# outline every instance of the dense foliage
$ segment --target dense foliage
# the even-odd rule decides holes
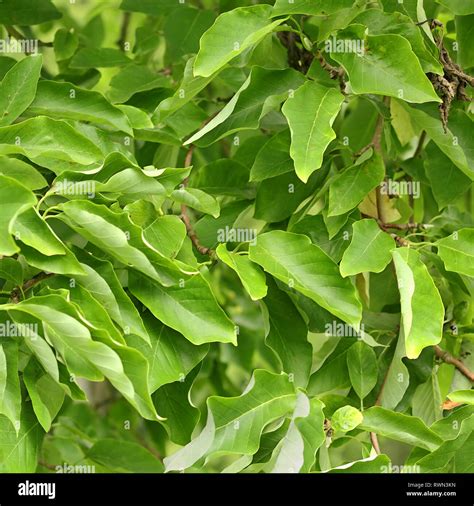
[[[473,0],[276,0],[275,4],[245,0],[3,0],[0,4],[1,41],[0,74],[0,470],[4,472],[392,472],[471,472],[474,447],[474,303],[474,232],[472,188],[474,153],[470,99],[474,82]]]

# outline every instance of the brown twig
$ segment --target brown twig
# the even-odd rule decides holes
[[[457,369],[467,378],[472,382],[474,382],[474,372],[470,371],[470,369],[462,362],[458,359],[454,357],[448,352],[444,350],[437,345],[434,346],[436,356],[446,363],[453,365]]]
[[[22,295],[27,291],[43,281],[55,275],[52,273],[40,272],[40,273],[36,275],[32,278],[26,281],[22,286],[18,286],[12,290],[10,297],[13,303],[19,303]]]
[[[376,453],[379,455],[381,454],[380,446],[378,440],[377,436],[375,432],[371,432],[370,435],[370,439],[373,447]]]
[[[345,70],[341,67],[335,67],[328,63],[321,51],[317,50],[316,56],[321,66],[329,75],[331,79],[336,80],[336,78],[339,82],[340,89],[343,94],[345,94],[346,83],[344,78],[345,74]]]
[[[188,209],[186,205],[182,203],[181,208],[181,218],[186,228],[187,234],[192,242],[195,248],[203,255],[208,255],[212,256],[214,252],[211,248],[206,247],[202,245],[195,231],[190,218],[188,214]],[[189,148],[185,158],[185,166],[188,167],[192,164],[192,159],[194,151],[194,147],[192,144]],[[186,188],[190,178],[186,178],[183,182],[183,187]]]

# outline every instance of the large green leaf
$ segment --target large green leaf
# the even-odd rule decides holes
[[[249,249],[250,259],[259,264],[268,272],[281,281],[310,298],[336,316],[350,324],[358,327],[361,319],[361,306],[353,286],[350,281],[340,276],[337,264],[317,246],[313,244],[306,236],[280,231],[272,231],[259,236],[256,245],[251,245]]]
[[[377,382],[377,374],[378,372],[376,356],[374,350],[362,341],[359,341],[352,345],[347,354],[347,360],[348,370],[352,385],[358,396],[362,400],[368,395],[375,386]]]
[[[423,349],[427,346],[438,344],[441,340],[444,317],[444,306],[437,288],[426,267],[420,259],[419,253],[412,249],[403,247],[397,249],[392,252],[395,265],[400,295],[400,299],[407,357],[412,359],[418,357]]]
[[[262,370],[256,370],[249,385],[244,393],[238,397],[209,397],[207,402],[208,408],[208,421],[201,434],[188,445],[171,456],[165,459],[165,467],[167,471],[184,469],[192,465],[204,456],[219,452],[235,454],[254,454],[258,449],[258,445],[263,429],[271,422],[285,415],[293,409],[296,401],[296,395],[294,387],[286,375],[278,375]]]
[[[248,257],[231,252],[229,252],[224,244],[220,244],[217,248],[216,253],[219,259],[235,271],[241,280],[243,285],[253,300],[257,300],[265,297],[267,290],[264,274],[259,267],[248,259]]]
[[[311,173],[320,168],[322,164],[324,152],[330,143],[336,136],[332,125],[341,107],[344,98],[342,94],[333,88],[327,88],[312,81],[308,81],[296,90],[286,101],[282,110],[288,121],[291,133],[291,143],[290,154],[295,164],[295,170],[298,177],[306,183]]]
[[[34,8],[29,0],[3,0],[0,6],[0,23],[7,25],[23,25],[23,26],[40,24],[60,18],[61,14],[50,0],[35,0]]]
[[[24,112],[34,99],[40,74],[42,63],[42,56],[29,56],[19,62],[7,72],[0,85],[0,122],[0,126],[5,126],[12,123]]]
[[[381,183],[385,175],[385,169],[382,157],[378,153],[374,153],[372,157],[358,164],[353,165],[337,176],[331,182],[329,188],[329,217],[342,215],[355,208],[364,198],[368,193]]]
[[[38,459],[40,448],[44,433],[34,414],[33,410],[30,403],[26,403],[23,408],[20,423],[20,429],[18,434],[10,422],[6,417],[0,416],[0,471],[7,473],[34,473],[38,465]]]
[[[14,224],[17,217],[23,212],[35,205],[37,200],[33,193],[14,179],[0,175],[0,199],[2,203],[2,211],[0,215],[0,255],[10,256],[20,251],[10,235],[14,233]]]
[[[323,0],[276,0],[273,10],[272,16],[303,14],[317,16],[322,16],[339,11],[340,9],[349,8],[354,4],[354,0],[333,0],[329,3]]]
[[[102,439],[94,444],[89,450],[87,454],[88,458],[104,467],[110,472],[121,473],[125,472],[142,473],[159,473],[163,472],[163,466],[161,462],[145,448],[136,443],[114,439]]]
[[[381,230],[377,223],[373,220],[364,220],[356,221],[353,225],[353,234],[351,242],[348,248],[344,252],[340,266],[341,275],[344,277],[364,272],[382,272],[391,260],[391,250],[395,248],[395,242],[391,236]]]
[[[13,125],[0,128],[0,154],[23,154],[39,165],[49,167],[54,163],[53,167],[66,162],[71,162],[86,166],[98,163],[102,158],[102,153],[96,145],[65,122],[39,116]]]
[[[277,354],[282,366],[282,370],[293,377],[296,385],[302,387],[306,387],[310,373],[312,361],[312,348],[307,339],[308,330],[305,322],[288,295],[278,289],[274,282],[270,282],[268,293],[264,300],[268,321],[268,327],[266,331],[266,344]]]
[[[419,418],[395,412],[376,406],[364,411],[364,418],[360,428],[379,434],[385,437],[423,448],[432,451],[439,447],[443,440],[434,432],[427,427]]]
[[[0,414],[5,415],[9,420],[17,433],[20,429],[20,417],[22,409],[22,397],[18,372],[18,343],[10,338],[5,339],[1,338],[0,345],[3,365],[2,374],[3,391],[0,400]],[[2,327],[8,325],[8,319],[5,323],[2,318]]]
[[[211,75],[244,51],[257,43],[284,21],[284,18],[272,22],[269,18],[272,10],[270,5],[255,5],[248,7],[241,7],[222,14],[217,18],[215,22],[201,38],[199,51],[194,64],[194,76],[207,77]]]
[[[212,342],[228,342],[236,344],[236,336],[234,326],[217,303],[209,285],[202,276],[198,275],[188,280],[173,286],[163,287],[135,271],[130,272],[129,287],[131,291],[160,321],[183,334],[188,340],[197,345]]]
[[[81,89],[70,83],[62,83],[51,81],[41,81],[38,86],[37,94],[33,102],[29,108],[30,112],[37,115],[45,115],[61,119],[68,119],[84,121],[102,124],[129,134],[133,133],[128,119],[124,113],[117,108],[113,106],[98,92]]]
[[[474,277],[474,264],[472,262],[474,258],[474,229],[465,228],[455,232],[450,236],[437,241],[436,245],[438,248],[438,254],[443,261],[447,270]]]
[[[252,68],[248,78],[232,98],[219,113],[214,117],[200,130],[184,143],[187,144],[196,143],[201,146],[207,146],[226,136],[238,131],[258,128],[260,121],[271,109],[275,107],[304,82],[304,76],[292,69],[268,69],[256,66]]]
[[[345,68],[349,76],[351,86],[355,94],[365,94],[369,93],[390,96],[414,103],[433,102],[441,102],[432,85],[424,73],[419,60],[413,51],[409,41],[405,38],[398,34],[378,35],[366,35],[364,25],[353,25],[349,29],[338,34],[336,43],[334,38],[331,50],[331,57]],[[355,42],[363,45],[360,51],[352,50],[339,52],[337,42],[344,45],[353,44]]]

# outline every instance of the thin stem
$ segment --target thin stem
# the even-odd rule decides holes
[[[436,356],[446,363],[453,365],[457,369],[467,378],[472,382],[474,382],[474,373],[462,362],[458,359],[454,357],[448,352],[444,350],[437,345],[434,346]]]

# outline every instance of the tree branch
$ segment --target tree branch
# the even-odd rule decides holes
[[[446,363],[453,365],[457,369],[467,378],[472,382],[474,382],[474,372],[470,371],[470,369],[462,362],[458,359],[454,357],[448,352],[444,350],[437,345],[434,346],[436,356]]]
[[[54,273],[41,272],[32,278],[26,281],[22,286],[18,286],[11,291],[10,298],[13,303],[19,303],[22,295],[27,291],[43,281],[55,275]]]
[[[195,231],[188,213],[187,205],[183,204],[181,206],[181,218],[186,228],[187,234],[191,240],[195,248],[203,255],[208,255],[212,256],[214,254],[214,250],[211,249],[202,245]],[[185,160],[185,166],[187,167],[192,164],[192,159],[194,151],[194,147],[195,146],[191,145],[186,155]],[[188,184],[189,178],[186,178],[183,182],[183,187],[186,187]]]

